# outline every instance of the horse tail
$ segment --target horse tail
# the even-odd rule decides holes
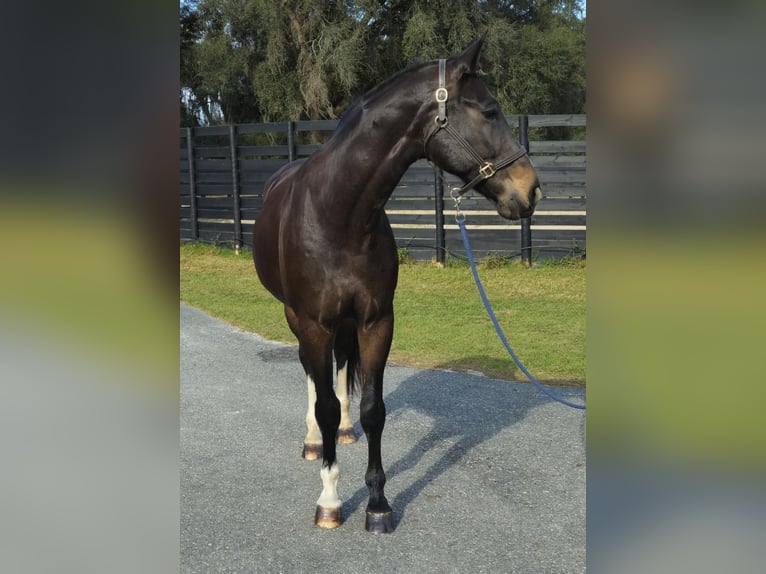
[[[355,323],[352,321],[345,321],[339,328],[336,334],[334,350],[337,365],[341,366],[345,364],[348,393],[351,397],[361,387],[360,348]]]

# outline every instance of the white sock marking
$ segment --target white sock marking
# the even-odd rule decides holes
[[[316,392],[315,385],[311,377],[307,375],[308,405],[306,417],[307,434],[304,440],[304,443],[313,445],[322,444],[322,438],[315,417]]]
[[[349,429],[353,427],[349,413],[349,407],[350,403],[348,395],[348,381],[347,377],[348,373],[348,362],[342,368],[338,370],[336,395],[340,403],[341,410],[340,429]]]
[[[337,492],[337,485],[340,474],[337,462],[328,468],[323,466],[320,472],[323,485],[323,490],[316,504],[323,508],[340,508],[342,504]]]

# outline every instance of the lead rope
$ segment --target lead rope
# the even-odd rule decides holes
[[[460,204],[461,196],[456,194],[454,188],[450,193],[455,202],[456,215],[455,217],[461,232],[463,242],[470,265],[473,277],[482,300],[489,316],[501,341],[517,366],[522,371],[538,390],[552,399],[560,403],[572,408],[585,410],[585,405],[574,403],[560,397],[550,390],[544,387],[526,368],[517,357],[510,345],[494,313],[480,279],[478,273],[465,226],[465,217],[460,208]]]

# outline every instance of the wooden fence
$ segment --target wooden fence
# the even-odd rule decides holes
[[[180,228],[182,241],[203,241],[235,247],[252,246],[252,227],[262,205],[264,182],[280,167],[289,161],[309,155],[318,149],[337,125],[337,121],[303,121],[266,124],[248,124],[185,128],[180,132]],[[527,241],[531,233],[531,247],[522,243],[525,231],[521,222],[510,222],[500,217],[491,203],[474,191],[468,193],[461,204],[473,249],[479,258],[494,254],[502,256],[521,256],[522,252],[533,259],[585,254],[586,216],[586,145],[583,136],[586,123],[585,115],[509,116],[509,124],[519,126],[517,135],[524,144],[528,124],[528,150],[539,176],[544,196],[526,229]],[[400,249],[416,259],[442,258],[444,254],[460,257],[465,256],[449,192],[441,199],[435,171],[424,159],[410,166],[385,206]],[[540,134],[552,127],[566,127],[579,132],[581,137],[555,141],[541,138]],[[458,179],[447,175],[448,183],[458,185]]]

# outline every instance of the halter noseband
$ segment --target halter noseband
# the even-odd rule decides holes
[[[446,59],[439,59],[439,85],[435,93],[435,97],[438,104],[438,113],[435,119],[435,126],[425,139],[424,146],[426,157],[428,157],[427,149],[430,141],[435,134],[442,130],[452,136],[457,142],[479,165],[477,176],[454,192],[457,196],[461,196],[483,181],[492,177],[499,171],[526,155],[526,151],[523,147],[517,152],[495,164],[484,160],[462,136],[449,125],[446,110],[446,103],[448,99],[448,92],[446,88]]]

